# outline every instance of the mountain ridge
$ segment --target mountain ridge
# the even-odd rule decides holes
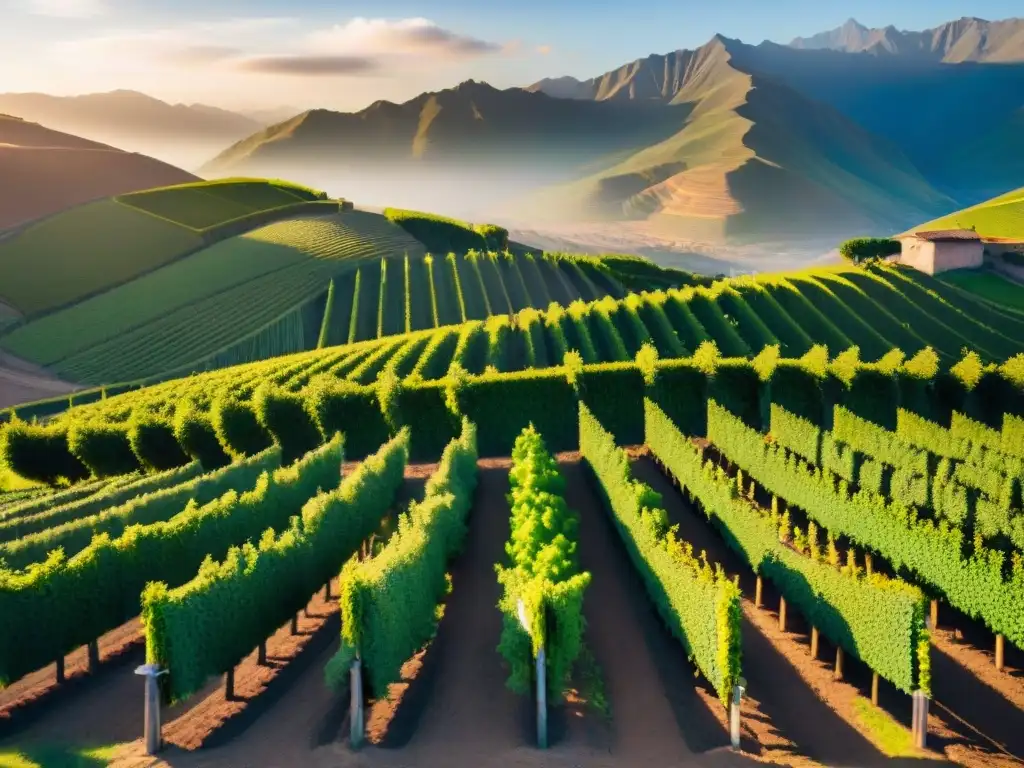
[[[973,17],[963,17],[923,31],[898,30],[892,25],[881,28],[868,28],[851,18],[841,26],[806,38],[798,37],[788,43],[790,47],[806,50],[830,49],[848,53],[865,53],[877,56],[908,56],[947,63],[982,62],[1024,62],[1024,17],[994,21]]]

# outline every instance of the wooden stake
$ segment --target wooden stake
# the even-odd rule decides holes
[[[755,597],[755,607],[760,608],[762,607],[762,588],[763,584],[762,577],[759,573],[756,578]]]
[[[873,563],[872,554],[869,552],[865,552],[865,566],[867,574],[870,575],[873,573]]]
[[[877,672],[872,672],[872,679],[871,700],[873,705],[877,707],[878,706],[879,692],[879,676]]]
[[[933,599],[930,603],[930,610],[931,628],[935,630],[938,626],[938,599]]]
[[[298,635],[298,621],[299,617],[298,613],[292,616],[291,623],[291,635]]]
[[[257,661],[258,665],[262,666],[266,666],[267,662],[266,647],[266,640],[264,640],[259,643],[258,648],[258,657]]]
[[[225,684],[225,696],[226,700],[233,700],[235,695],[234,688],[234,674],[235,670],[232,666],[226,673]]]
[[[332,600],[331,593],[331,584],[329,580],[325,585],[324,590],[324,598],[325,602]]]
[[[819,637],[819,632],[817,628],[812,626],[811,633],[811,643],[810,652],[813,659],[818,659]]]
[[[88,673],[92,674],[96,673],[98,669],[100,657],[99,656],[98,641],[93,641],[87,644]]]
[[[837,647],[836,651],[835,672],[834,676],[836,680],[843,680],[843,665],[844,655],[842,647]]]
[[[997,671],[1003,671],[1005,665],[1004,652],[1004,636],[1001,634],[997,634],[995,642],[995,664]]]
[[[56,660],[56,681],[58,684],[62,684],[66,681],[65,668],[65,660],[63,655]]]
[[[779,626],[781,632],[786,632],[786,602],[784,597],[780,597],[779,620]]]

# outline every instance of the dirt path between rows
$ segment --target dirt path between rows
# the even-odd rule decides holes
[[[720,715],[721,704],[694,682],[694,673],[680,644],[665,630],[649,599],[585,466],[579,462],[563,461],[560,466],[567,483],[567,501],[581,516],[579,547],[581,566],[593,576],[584,601],[588,644],[603,674],[611,712],[610,753],[624,765],[670,765],[687,763],[702,753],[728,745],[728,735]],[[736,764],[746,764],[738,755]]]
[[[817,696],[798,672],[746,614],[754,607],[747,604],[742,626],[743,673],[747,680],[749,694],[757,703],[760,711],[790,746],[789,750],[830,766],[857,766],[867,768],[892,764],[891,760]],[[660,493],[671,523],[680,525],[680,537],[693,544],[696,551],[706,550],[710,560],[722,563],[728,573],[747,575],[749,570],[701,514],[692,508],[651,459],[641,458],[633,462],[634,475]]]

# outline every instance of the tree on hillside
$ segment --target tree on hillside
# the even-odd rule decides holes
[[[899,254],[902,246],[898,240],[887,238],[853,238],[841,244],[839,250],[842,257],[856,264],[875,259],[880,259]]]

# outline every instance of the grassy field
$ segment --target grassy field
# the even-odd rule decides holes
[[[201,236],[206,229],[254,213],[312,200],[316,192],[281,182],[242,179],[191,184],[132,194],[82,205],[42,220],[0,242],[0,300],[29,316],[61,308],[166,265],[205,244]]]
[[[205,370],[330,345],[360,341],[534,309],[544,310],[552,303],[590,302],[605,296],[621,298],[627,291],[617,277],[620,271],[631,286],[700,282],[688,275],[621,257],[600,258],[562,254],[471,253],[425,258],[424,245],[378,213],[354,212],[277,222],[210,246],[116,288],[16,328],[0,338],[1,349],[46,367],[67,380],[100,384],[138,379],[185,370]]]
[[[973,228],[983,237],[1024,239],[1024,187],[1007,193],[993,199],[939,218],[916,227],[912,231]]]
[[[143,191],[117,197],[118,202],[145,212],[162,219],[199,231],[260,211],[273,209],[324,198],[323,194],[302,186],[280,181],[245,179],[223,179]]]
[[[1009,280],[993,272],[973,270],[956,270],[942,275],[941,281],[957,287],[995,303],[1024,313],[1024,285]]]

